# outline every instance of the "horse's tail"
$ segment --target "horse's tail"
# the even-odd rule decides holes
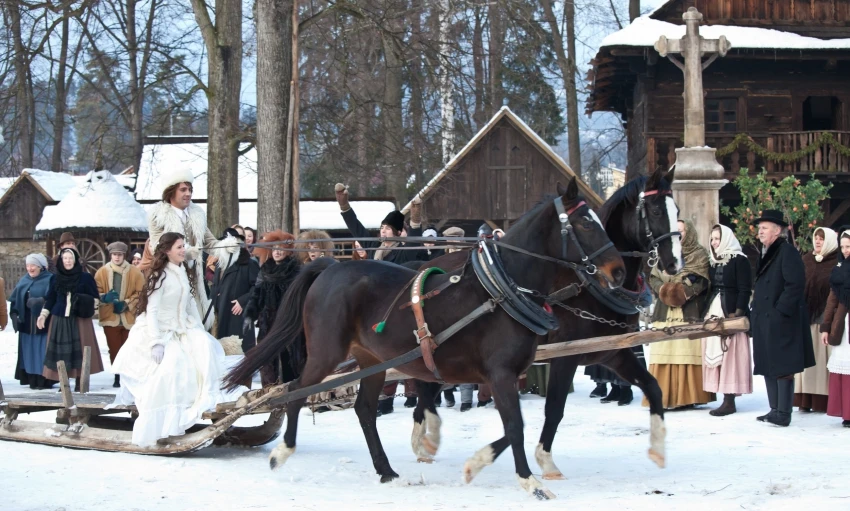
[[[223,380],[223,388],[233,390],[266,364],[273,363],[290,345],[302,339],[303,329],[303,310],[307,294],[311,286],[321,273],[336,261],[330,258],[321,258],[303,267],[284,295],[278,308],[274,322],[270,329],[259,343],[245,354],[245,358],[229,371]]]

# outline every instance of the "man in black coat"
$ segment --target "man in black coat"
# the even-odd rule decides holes
[[[752,303],[751,322],[753,342],[754,374],[764,376],[771,411],[757,420],[785,427],[790,424],[794,389],[794,375],[815,364],[804,290],[805,282],[805,270],[801,255],[782,235],[783,226],[787,224],[781,212],[776,210],[765,210],[762,216],[754,221],[758,229],[758,238],[763,247],[757,270]]]
[[[243,245],[235,255],[217,254],[219,258],[212,285],[212,304],[214,308],[217,320],[216,338],[220,339],[234,335],[242,339],[243,353],[255,346],[256,341],[252,335],[243,337],[243,327],[244,317],[242,313],[252,295],[253,288],[259,273],[259,263],[251,258],[250,254]],[[228,234],[244,242],[234,229],[228,228],[221,239],[225,239]]]
[[[360,245],[365,249],[382,247],[382,250],[368,250],[369,258],[394,263],[400,265],[412,261],[428,261],[427,250],[393,250],[402,244],[395,242],[360,241]],[[345,185],[338,183],[335,187],[335,195],[341,210],[341,214],[353,238],[366,238],[371,237],[370,232],[363,226],[350,206],[348,190]],[[383,220],[380,227],[380,237],[399,237],[404,227],[405,216],[399,211],[392,211]],[[409,237],[422,237],[421,216],[421,201],[417,197],[411,205],[411,217],[410,228],[406,231]],[[418,245],[418,243],[407,243],[406,246]]]

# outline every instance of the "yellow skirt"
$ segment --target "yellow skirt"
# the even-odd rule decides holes
[[[702,369],[701,365],[683,364],[650,364],[649,371],[657,380],[662,391],[662,400],[664,409],[672,409],[690,405],[705,404],[716,400],[716,394],[704,392]],[[642,406],[650,406],[645,396],[642,402]]]

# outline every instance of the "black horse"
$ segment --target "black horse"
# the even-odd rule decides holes
[[[416,348],[414,315],[407,309],[399,310],[397,296],[405,300],[415,271],[380,261],[334,263],[322,258],[305,267],[285,295],[274,325],[263,343],[247,353],[246,358],[225,377],[231,387],[239,383],[304,335],[308,356],[300,377],[289,384],[289,392],[321,382],[351,352],[362,369],[401,355]],[[499,306],[495,311],[463,328],[433,354],[441,379],[449,383],[483,383],[490,384],[505,428],[505,438],[479,451],[466,463],[465,472],[476,471],[509,445],[513,450],[516,472],[523,488],[543,499],[553,495],[532,475],[525,454],[522,416],[515,387],[516,380],[532,363],[540,336],[516,321]],[[558,196],[542,202],[523,216],[502,241],[527,253],[504,249],[500,251],[506,273],[523,289],[547,291],[557,276],[573,271],[557,261],[591,264],[598,270],[594,276],[604,287],[619,288],[626,274],[623,262],[595,215],[584,203],[573,178],[565,189],[558,187]],[[467,265],[458,281],[427,302],[426,313],[431,332],[440,333],[492,298]],[[362,379],[355,407],[376,470],[383,483],[397,478],[381,445],[376,426],[377,401],[386,375],[382,372]],[[302,399],[287,404],[288,421],[282,444],[270,453],[270,467],[280,467],[295,451],[299,411],[306,400]],[[414,378],[434,383],[437,379],[420,358],[397,369]],[[430,279],[426,291],[440,286],[453,276],[441,274]],[[565,245],[561,228],[570,224],[570,242]],[[379,335],[373,329],[388,313],[384,330]],[[581,261],[585,254],[593,254],[588,261]]]
[[[681,265],[681,248],[678,237],[669,235],[677,232],[678,209],[672,198],[671,185],[674,178],[674,172],[657,171],[653,175],[632,180],[616,192],[599,210],[600,220],[617,249],[622,252],[650,254],[650,264],[659,265],[671,274],[677,273]],[[665,462],[663,409],[661,391],[656,380],[638,360],[630,348],[563,357],[551,361],[545,408],[545,424],[534,456],[543,470],[543,479],[564,479],[552,460],[551,448],[558,425],[562,419],[568,393],[578,365],[601,364],[613,370],[623,379],[641,388],[650,403],[651,437],[650,458],[662,468]],[[419,401],[414,412],[413,449],[419,460],[430,462],[438,447],[439,432],[434,401],[439,385],[426,382],[417,382]],[[540,340],[541,344],[559,342],[626,333],[624,329],[580,318],[561,308],[555,308],[556,316],[563,327]],[[585,290],[564,304],[609,320],[637,325],[639,316],[617,314],[598,301]],[[643,265],[643,257],[635,255],[623,257],[626,269],[625,289],[636,289],[638,276]],[[485,463],[467,463],[465,474],[468,483],[485,466],[491,463],[508,445],[507,438],[495,442],[492,458],[488,455]],[[465,257],[461,252],[440,257],[423,266],[453,267]],[[556,291],[576,282],[576,274],[560,273],[550,291]],[[419,441],[425,429],[431,430]]]

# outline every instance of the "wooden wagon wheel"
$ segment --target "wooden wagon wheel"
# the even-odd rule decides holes
[[[106,264],[107,260],[107,254],[103,247],[96,242],[87,238],[83,238],[76,241],[78,251],[82,259],[86,264],[86,269],[89,273],[93,274],[100,268]]]

